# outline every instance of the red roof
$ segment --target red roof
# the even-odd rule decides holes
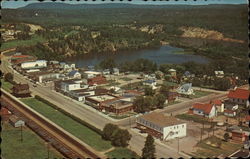
[[[193,106],[194,109],[198,109],[203,111],[205,114],[209,114],[210,113],[213,106],[212,104],[206,103],[207,104],[201,103],[195,103]]]
[[[244,99],[245,99],[245,100],[249,98],[249,90],[237,88],[236,90],[230,90],[228,95],[228,99],[229,98]]]
[[[230,110],[227,109],[223,111],[225,112],[223,113],[234,114],[235,111],[234,110]]]
[[[1,115],[10,115],[12,113],[6,108],[2,107],[1,110]]]
[[[34,56],[26,55],[13,55],[12,58],[21,58],[32,57]]]
[[[246,119],[245,117],[246,121],[250,121],[250,115],[248,115],[247,117],[246,115]]]
[[[222,103],[222,101],[217,99],[218,100],[213,100],[212,103],[216,105],[221,105]]]

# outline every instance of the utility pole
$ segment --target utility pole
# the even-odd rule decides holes
[[[21,138],[21,142],[23,142],[23,134],[22,130],[22,126],[21,124],[20,130]]]
[[[50,157],[50,143],[48,141],[47,146],[47,159],[51,158]]]

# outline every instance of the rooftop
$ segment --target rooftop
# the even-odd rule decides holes
[[[222,101],[217,99],[210,102],[216,105],[221,105],[222,103]]]
[[[228,95],[228,99],[229,98],[244,99],[245,100],[249,98],[249,90],[237,88],[236,90],[230,90]]]
[[[172,116],[165,116],[164,114],[155,112],[153,112],[148,114],[147,114],[140,117],[138,118],[141,118],[145,120],[149,121],[159,126],[164,127],[175,125],[181,124],[185,123],[178,120],[178,119]]]
[[[89,98],[98,102],[101,102],[109,100],[116,98],[117,97],[110,95],[106,94],[104,95],[94,96],[90,96]]]
[[[204,113],[209,114],[210,113],[213,106],[212,104],[206,103],[207,104],[203,103],[195,103],[193,106],[194,109],[198,109],[203,111]]]

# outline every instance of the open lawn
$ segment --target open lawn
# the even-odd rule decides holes
[[[134,158],[140,158],[136,153],[126,148],[116,148],[112,151],[105,154],[110,158],[122,159],[123,158],[129,159]]]
[[[213,136],[213,137],[208,138],[197,144],[198,149],[197,151],[193,153],[195,157],[199,157],[203,158],[205,157],[214,158],[220,155],[223,155],[224,157],[228,156],[234,152],[242,147],[242,145],[241,144],[237,144],[228,142],[226,142],[218,138]],[[222,144],[218,147],[212,146],[213,145],[209,143],[216,143],[214,142],[220,143]]]
[[[15,40],[4,42],[2,43],[0,51],[1,49],[1,51],[4,50],[12,48],[19,46],[25,46],[34,45],[38,42],[44,42],[47,40],[42,37],[37,35],[32,35],[31,39],[27,40]]]
[[[127,81],[131,81],[133,79],[126,77],[122,77],[124,78],[120,78],[120,80]]]
[[[1,87],[8,92],[11,92],[11,88],[14,86],[12,84],[8,82],[3,79],[1,79]]]
[[[15,128],[9,124],[7,123],[3,123],[2,127],[1,136],[2,140],[1,147],[1,156],[2,156],[6,159],[43,159],[47,157],[48,153],[48,151],[46,143],[42,139],[29,129],[27,127],[23,127],[23,142],[21,142],[21,137],[20,128]],[[51,147],[49,149],[49,154],[51,159],[54,158],[58,158],[56,159],[63,158],[61,154]]]
[[[123,119],[134,115],[138,113],[136,113],[130,112],[132,113],[128,113],[120,115],[110,114],[109,117],[116,119]]]
[[[191,95],[190,98],[198,98],[211,94],[211,92],[199,91],[196,90],[194,91],[195,95]]]
[[[188,114],[179,114],[175,116],[177,118],[189,121],[193,121],[199,123],[203,123],[204,121],[204,124],[210,124],[212,123],[208,121],[207,118],[201,116]]]
[[[32,108],[46,117],[72,134],[87,144],[99,151],[103,151],[108,149],[112,147],[111,143],[108,141],[103,140],[101,136],[97,133],[85,126],[67,116],[48,105],[42,102],[41,102],[34,98],[29,98],[25,99],[22,99],[22,101]]]

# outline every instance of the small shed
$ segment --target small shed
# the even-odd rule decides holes
[[[9,117],[9,121],[12,126],[16,128],[21,126],[25,126],[25,122],[16,116],[14,115],[13,115]]]

